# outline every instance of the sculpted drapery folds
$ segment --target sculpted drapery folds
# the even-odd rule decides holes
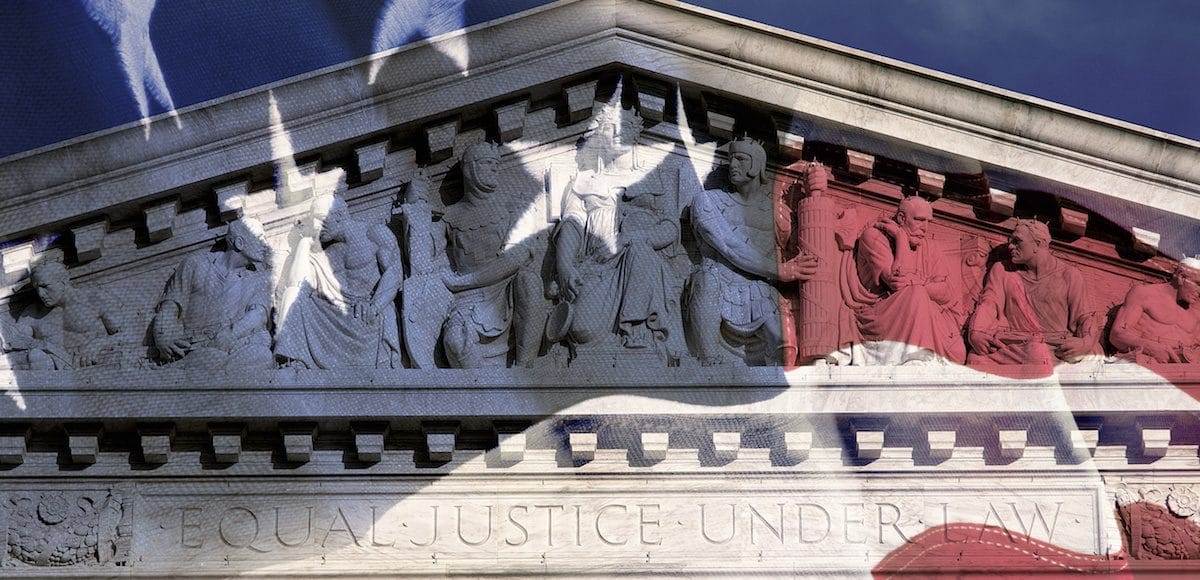
[[[1075,362],[1097,351],[1100,326],[1088,304],[1084,280],[1079,270],[1050,254],[1050,229],[1043,223],[1032,220],[1020,220],[1015,227],[1009,241],[1010,261],[996,263],[989,270],[979,302],[969,324],[969,340],[972,352],[968,360],[971,365],[1016,364],[1051,366],[1057,360]]]
[[[335,195],[325,194],[314,198],[309,216],[294,228],[289,246],[295,248],[284,266],[275,350],[276,357],[284,364],[293,367],[331,369],[354,367],[400,368],[401,362],[395,299],[403,283],[402,257],[395,235],[384,224],[368,225],[351,218],[344,200]]]
[[[1113,322],[1109,340],[1124,358],[1140,363],[1200,363],[1200,259],[1186,258],[1178,264],[1169,283],[1138,285],[1130,289]]]
[[[773,199],[771,184],[766,172],[766,152],[759,142],[743,139],[730,143],[729,180],[732,191],[721,189],[707,190],[697,195],[691,207],[691,219],[700,248],[701,266],[691,277],[688,328],[702,365],[720,364],[727,359],[726,353],[742,349],[744,362],[754,365],[789,364],[796,358],[795,329],[781,309],[780,283],[808,279],[816,271],[817,257],[806,252],[782,263],[780,249],[791,235],[791,210]],[[825,177],[819,168],[807,174],[812,187],[823,187]]]
[[[932,215],[931,203],[913,195],[902,200],[895,215],[867,227],[860,235],[854,249],[854,275],[848,277],[851,288],[849,302],[856,315],[863,341],[864,364],[894,364],[941,359],[962,364],[966,359],[965,345],[950,306],[954,303],[946,267],[942,262],[940,249],[932,247],[926,238]]]
[[[6,322],[0,337],[4,353],[9,353],[9,363],[13,368],[28,370],[64,370],[103,364],[119,364],[122,356],[117,344],[119,328],[104,301],[98,296],[73,286],[66,268],[61,262],[45,261],[34,267],[31,274],[31,285],[37,297],[35,302],[21,310],[14,324]]]
[[[664,168],[645,169],[639,165],[637,143],[642,130],[642,119],[635,111],[621,108],[618,96],[611,103],[599,112],[581,153],[582,163],[563,199],[561,219],[554,234],[555,274],[548,290],[559,300],[546,330],[551,342],[566,340],[573,350],[583,345],[624,349],[651,350],[668,362],[684,353],[674,280],[663,253],[679,239],[678,214]]]
[[[446,228],[447,250],[452,270],[443,277],[445,286],[455,293],[443,329],[443,342],[447,359],[453,368],[470,368],[506,365],[510,348],[510,330],[513,338],[513,360],[518,365],[530,364],[538,353],[544,321],[535,305],[542,292],[540,277],[531,270],[532,252],[525,246],[508,246],[514,222],[511,209],[498,190],[500,157],[495,145],[484,143],[469,146],[462,158],[464,193],[462,200],[448,207],[443,218]]]
[[[251,218],[242,218],[228,224],[224,250],[188,256],[175,270],[158,305],[151,326],[151,336],[160,362],[179,365],[185,368],[221,369],[232,370],[274,368],[269,327],[272,296],[268,249],[261,225]]]

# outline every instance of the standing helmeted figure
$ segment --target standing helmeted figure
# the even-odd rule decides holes
[[[775,202],[766,169],[766,153],[761,144],[748,138],[730,142],[729,181],[731,188],[706,190],[695,197],[691,209],[691,219],[702,257],[700,269],[691,277],[689,306],[689,335],[703,365],[720,364],[728,358],[725,353],[744,347],[744,361],[752,365],[788,364],[795,359],[795,329],[781,307],[780,283],[806,280],[816,271],[817,257],[804,252],[786,261],[781,260],[781,250],[791,235],[791,210]],[[826,177],[821,168],[815,168],[806,175],[811,189],[823,188]]]
[[[512,331],[512,357],[516,365],[528,365],[537,356],[544,322],[536,305],[542,292],[540,277],[529,267],[533,256],[526,246],[510,246],[514,223],[511,209],[499,190],[499,154],[495,145],[485,143],[469,146],[462,158],[464,193],[462,200],[448,207],[443,217],[446,231],[446,247],[452,270],[442,278],[454,295],[443,329],[443,344],[447,360],[453,368],[471,368],[507,365]]]

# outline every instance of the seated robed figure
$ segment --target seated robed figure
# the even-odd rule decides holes
[[[558,301],[547,325],[546,336],[551,343],[566,342],[574,356],[584,352],[631,356],[634,352],[649,353],[667,363],[682,353],[681,327],[673,278],[667,255],[680,236],[669,171],[660,166],[646,166],[639,157],[639,140],[644,124],[636,110],[622,108],[619,95],[598,112],[580,151],[580,167],[564,193],[560,221],[553,234],[554,272],[546,293]]]
[[[969,340],[972,351],[968,359],[970,365],[1032,365],[1051,366],[1058,361],[1077,362],[1087,355],[1097,353],[1100,326],[1094,312],[1089,308],[1084,280],[1080,271],[1052,254],[1049,247],[1051,238],[1048,225],[1034,220],[1020,220],[1014,228],[1008,243],[1010,259],[993,265],[987,275],[979,303],[969,323]]]
[[[1135,286],[1130,289],[1113,322],[1109,340],[1122,357],[1140,363],[1200,363],[1200,259],[1186,258],[1177,265],[1170,282]]]
[[[542,293],[540,276],[530,266],[533,256],[527,247],[512,244],[514,218],[504,192],[500,190],[499,167],[501,159],[497,147],[489,142],[471,145],[461,158],[464,194],[460,201],[448,207],[443,217],[446,230],[446,249],[451,269],[443,278],[445,285],[454,294],[442,330],[444,350],[450,365],[456,368],[507,366],[510,355],[517,366],[528,366],[538,354],[544,321],[535,307]]]
[[[849,287],[847,301],[855,314],[863,341],[861,351],[867,365],[889,365],[942,360],[962,364],[966,358],[965,346],[951,306],[954,302],[953,289],[940,251],[927,240],[927,231],[933,215],[931,203],[919,197],[913,196],[902,199],[894,216],[880,220],[868,227],[860,235],[854,248],[853,275],[843,276]]]
[[[175,270],[157,307],[151,326],[151,335],[159,362],[189,368],[239,370],[275,368],[275,361],[271,350],[270,317],[272,298],[269,253],[261,224],[250,218],[242,218],[228,223],[223,250],[188,256]]]

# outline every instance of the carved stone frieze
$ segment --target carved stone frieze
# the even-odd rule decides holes
[[[676,114],[644,117],[622,100],[649,98],[646,107],[665,107],[644,90],[611,85],[593,79],[570,87],[565,127],[524,101],[503,110],[502,138],[518,140],[495,146],[470,120],[449,115],[417,174],[412,150],[388,153],[389,138],[354,148],[359,180],[347,184],[346,171],[310,161],[276,166],[279,187],[303,189],[311,204],[276,204],[273,191],[258,191],[245,179],[214,189],[220,220],[231,220],[222,236],[156,228],[150,245],[180,244],[170,260],[176,269],[152,268],[121,280],[71,279],[100,262],[120,268],[121,252],[98,251],[124,230],[85,228],[89,239],[76,238],[76,261],[45,252],[32,259],[31,291],[11,296],[1,339],[9,369],[61,370],[92,366],[207,368],[228,372],[251,369],[422,368],[621,366],[656,368],[734,363],[751,366],[961,364],[1006,375],[1005,367],[1031,367],[1044,376],[1054,364],[1113,356],[1142,364],[1197,364],[1196,266],[1179,267],[1169,283],[1154,284],[1144,272],[1121,271],[1118,256],[1100,257],[1052,242],[1050,229],[1039,221],[1011,218],[995,226],[963,212],[986,212],[983,198],[967,200],[917,166],[903,178],[910,189],[889,188],[880,181],[898,162],[877,160],[873,173],[859,171],[863,156],[782,142],[775,116],[760,136],[702,145],[682,129],[685,96],[679,94]],[[728,116],[727,129],[744,128],[757,112]],[[92,295],[122,295],[118,312]],[[193,216],[182,200],[155,204]],[[1018,194],[1007,194],[1012,215],[1024,207]],[[836,175],[823,168],[827,158],[838,164]],[[390,215],[376,210],[395,198]],[[1082,235],[1074,221],[1063,232]]]
[[[1200,260],[1188,257],[1178,265],[1168,283],[1137,285],[1131,288],[1116,313],[1108,339],[1119,352],[1121,357],[1135,362],[1156,364],[1200,362]]]
[[[1115,498],[1128,553],[1134,560],[1200,560],[1200,513],[1196,512],[1200,504],[1200,499],[1192,485],[1179,485],[1164,489],[1156,486],[1144,486],[1135,490],[1123,486],[1116,491]]]
[[[44,567],[57,566],[122,564],[128,556],[131,541],[129,513],[121,495],[113,490],[99,491],[66,491],[22,492],[9,494],[5,506],[8,518],[7,542],[8,564]]]
[[[1197,238],[1173,231],[1196,205],[1195,145],[815,43],[659,0],[568,1],[182,111],[172,132],[117,129],[0,162],[5,201],[0,206],[0,525],[6,533],[0,576],[343,575],[623,574],[888,576],[870,567],[907,553],[897,575],[953,574],[978,551],[974,575],[999,562],[1022,574],[1045,566],[1111,572],[1135,560],[1200,560],[1200,417],[1200,260],[1174,260]],[[1117,490],[1114,511],[1099,480],[1112,476],[1182,483]],[[471,71],[446,69],[448,55],[470,55]]]

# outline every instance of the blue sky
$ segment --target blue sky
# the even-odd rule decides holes
[[[1193,0],[1152,0],[1136,3],[1113,0],[694,0],[695,4],[1191,138],[1200,140],[1200,108],[1194,104],[1200,91],[1200,3]],[[160,0],[150,23],[150,37],[175,106],[183,107],[371,53],[376,19],[388,8],[388,0],[285,0],[271,3],[222,0],[203,2]],[[0,4],[0,157],[136,120],[141,116],[111,39],[85,9],[84,0],[8,0]],[[470,25],[544,3],[539,0],[464,0],[461,21]],[[161,103],[150,98],[149,113],[163,112]],[[456,0],[430,0],[438,4],[456,5]]]
[[[692,0],[691,3],[841,44],[1200,141],[1200,2],[1193,0],[1148,0],[1137,2],[1119,0]]]

